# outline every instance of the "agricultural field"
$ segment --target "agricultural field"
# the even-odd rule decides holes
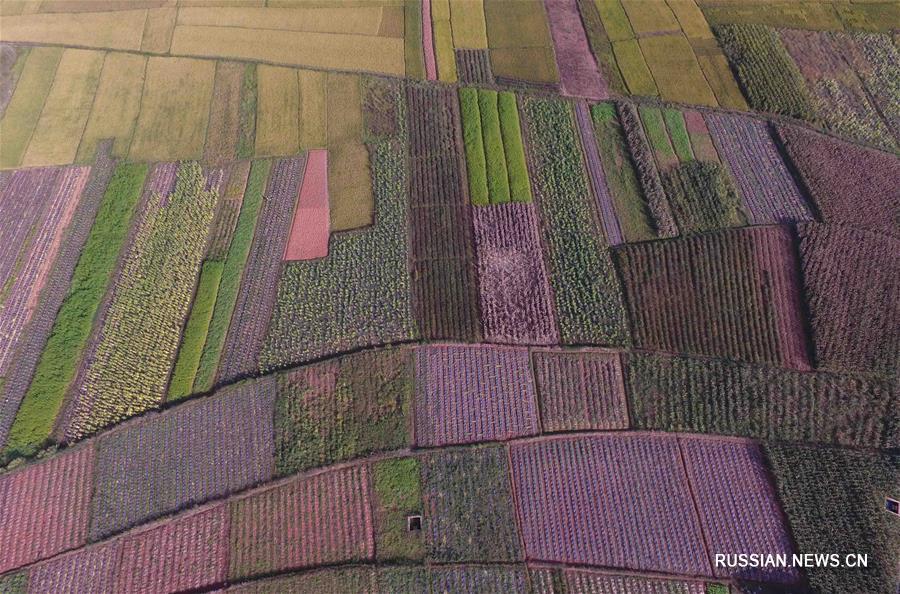
[[[0,594],[188,593],[299,594],[887,594],[900,589],[900,429],[898,267],[900,248],[900,7],[882,0],[0,0]],[[868,554],[868,567],[798,567],[794,553]],[[766,554],[790,563],[743,564],[744,553]]]

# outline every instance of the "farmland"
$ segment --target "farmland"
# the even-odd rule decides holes
[[[893,592],[900,584],[895,506],[900,442],[897,285],[900,230],[897,6],[882,0],[0,0],[0,593],[160,592],[459,594],[763,593],[832,594]],[[868,554],[867,568],[740,564],[741,553],[784,555],[831,552]]]

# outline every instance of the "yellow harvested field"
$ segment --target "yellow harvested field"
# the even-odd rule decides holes
[[[382,6],[370,6],[362,8],[183,8],[178,11],[178,25],[190,25],[281,30],[304,32],[338,33],[373,36],[377,36],[382,19]]]
[[[195,7],[223,7],[227,8],[240,7],[265,7],[267,3],[266,0],[178,0],[178,4],[180,8]]]
[[[431,16],[433,22],[442,21],[450,21],[451,17],[450,0],[432,0],[431,5]]]
[[[608,38],[612,42],[634,39],[634,33],[629,20],[621,4],[620,0],[594,0],[597,9]]]
[[[328,162],[328,180],[331,227],[331,231],[345,231],[371,225],[374,218],[374,203],[371,182],[369,157],[366,145],[359,143],[347,143],[329,149]]]
[[[147,20],[145,26],[141,48],[143,52],[158,53],[167,53],[170,47],[176,19],[177,11],[175,8],[161,8],[148,10]]]
[[[63,53],[51,88],[23,159],[23,166],[37,166],[70,164],[75,161],[78,146],[88,118],[104,61],[104,52],[75,49],[66,49]]]
[[[329,147],[333,147],[346,142],[359,142],[362,135],[362,117],[360,83],[359,77],[355,75],[339,74],[327,74],[327,138]]]
[[[659,92],[636,39],[630,39],[613,42],[612,47],[616,62],[622,75],[629,92],[634,95],[649,96],[658,96]]]
[[[546,83],[555,84],[558,80],[555,60],[552,48],[538,47],[536,48],[499,48],[490,50],[492,69],[493,73],[496,77],[526,81],[542,84]]]
[[[63,52],[62,48],[48,48],[38,47],[30,50],[14,92],[0,122],[0,167],[5,168],[18,167],[39,118]]]
[[[24,42],[137,51],[141,49],[141,43],[147,14],[147,10],[127,10],[123,11],[65,14],[36,14],[4,17],[2,25],[2,40],[8,42]]]
[[[434,22],[433,27],[434,40],[438,75],[439,81],[452,83],[457,81],[458,77],[455,54],[452,38],[452,34],[449,21],[443,20]]]
[[[622,5],[629,18],[632,28],[637,36],[648,33],[671,32],[679,32],[681,28],[678,21],[669,6],[662,0],[621,0]]]
[[[25,0],[40,5],[36,12],[47,13],[64,13],[87,12],[116,11],[150,8],[158,8],[170,3],[170,0],[37,0]],[[9,0],[3,0],[4,4]]]
[[[147,58],[143,56],[125,53],[109,53],[104,61],[97,90],[89,118],[76,157],[77,162],[87,162],[92,160],[99,142],[107,138],[114,138],[112,154],[118,158],[127,155],[131,137],[139,112]]]
[[[715,53],[697,53],[697,59],[704,74],[720,106],[743,111],[750,111],[746,101],[733,75],[726,57],[719,50]]]
[[[676,17],[684,34],[690,39],[712,39],[714,36],[702,12],[694,0],[666,0],[669,6]]]
[[[149,57],[148,61],[139,117],[129,154],[131,160],[142,161],[200,159],[203,150],[215,73],[215,61],[184,58]]]
[[[326,96],[327,90],[327,74],[323,72],[300,70],[298,73],[300,96],[300,149],[326,148],[327,140],[326,126],[327,122]]]
[[[171,49],[172,54],[262,61],[280,64],[334,70],[362,71],[403,76],[405,72],[404,53],[404,43],[402,39],[369,36],[199,26],[176,26]]]
[[[204,162],[217,164],[234,160],[240,135],[240,107],[245,65],[237,62],[219,62],[216,66],[216,74],[205,147],[204,152]]]
[[[683,103],[716,106],[718,101],[706,80],[689,42],[682,34],[676,35],[654,36],[639,39],[640,49],[652,74],[661,98],[668,101]]]
[[[484,49],[488,47],[488,43],[483,4],[483,0],[449,0],[450,19],[454,46],[458,48]]]
[[[259,156],[287,155],[296,153],[299,148],[299,132],[300,96],[297,72],[291,68],[270,66],[261,63],[257,68],[257,108],[255,153]]]
[[[385,6],[382,10],[382,16],[380,25],[378,29],[378,36],[398,38],[403,38],[405,31],[405,12],[403,7],[395,6]]]

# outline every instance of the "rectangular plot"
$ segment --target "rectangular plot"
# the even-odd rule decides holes
[[[363,126],[361,104],[360,77],[357,75],[331,73],[327,74],[327,141],[330,148],[346,142],[360,142]]]
[[[29,591],[38,592],[76,594],[114,594],[116,590],[116,573],[120,557],[122,541],[118,540],[88,547],[34,566],[29,573]]]
[[[589,45],[575,0],[545,0],[551,33],[555,46],[555,53],[563,94],[594,99],[603,99],[609,95],[608,87],[599,70]]]
[[[539,398],[543,431],[548,432],[590,430],[610,430],[627,428],[629,422],[621,364],[618,353],[598,351],[550,351],[538,350],[533,353],[534,371]]]
[[[94,465],[94,449],[90,445],[71,450],[0,477],[0,509],[4,510],[4,518],[0,525],[0,543],[5,553],[0,557],[0,573],[5,572],[84,544],[86,540],[91,491],[91,481]]]
[[[300,478],[284,485],[257,492],[231,502],[231,546],[229,578],[233,579],[258,574],[319,565],[372,559],[374,555],[374,540],[370,507],[370,484],[367,466],[361,465],[344,469],[326,472],[307,478]]]
[[[284,260],[306,260],[324,257],[328,255],[329,229],[329,200],[327,184],[327,151],[320,149],[309,151],[290,234],[285,251]]]
[[[230,7],[227,2],[224,7],[184,7],[179,10],[178,25],[202,25],[222,27],[253,28],[305,32],[342,33],[373,36],[378,34],[384,7],[376,5],[364,5],[355,7],[329,6],[327,1],[320,6],[290,8],[270,7],[266,8],[246,7]]]
[[[124,53],[109,53],[104,61],[93,105],[78,149],[77,160],[81,162],[89,161],[93,156],[101,140],[108,138],[114,138],[112,154],[120,158],[127,154],[132,135],[139,112],[147,59],[147,57]]]
[[[212,104],[210,108],[209,122],[204,152],[204,161],[213,164],[221,164],[232,160],[236,157],[241,130],[241,95],[245,65],[233,62],[218,62],[216,68]]]
[[[530,560],[592,565],[695,575],[712,575],[699,523],[691,501],[688,481],[681,467],[677,442],[674,437],[643,435],[608,435],[602,436],[546,439],[512,446],[510,450],[512,476],[527,555]]]
[[[653,2],[645,2],[641,0],[620,0],[636,36],[655,33],[674,32],[680,31],[681,27],[675,15],[665,1]]]
[[[23,159],[23,166],[65,164],[74,162],[79,143],[88,118],[104,59],[104,53],[89,50],[67,49],[63,53],[51,88]]]
[[[257,85],[256,152],[257,156],[286,155],[297,153],[299,146],[299,126],[298,119],[300,112],[298,77],[293,69],[259,64],[257,68]]]
[[[146,52],[163,54],[168,53],[170,47],[176,21],[177,9],[174,7],[159,8],[147,10],[147,20],[145,25],[141,43],[141,51]]]
[[[486,30],[483,0],[450,0],[450,20],[454,47],[459,48],[480,49],[489,47]]]
[[[208,113],[215,78],[215,61],[181,58],[149,57],[147,66],[140,113],[128,158],[141,161],[197,159],[201,157],[207,129]]]
[[[458,74],[460,83],[470,85],[494,85],[494,78],[491,69],[490,54],[487,50],[469,49],[455,49],[455,69]]]
[[[639,40],[640,49],[652,74],[661,98],[665,100],[682,103],[717,106],[716,97],[710,88],[691,46],[685,37],[680,34],[673,35],[646,37]]]
[[[98,443],[91,532],[92,539],[102,538],[148,520],[270,479],[274,471],[273,436],[274,384],[260,380],[233,388],[105,434]]]
[[[476,594],[482,592],[502,592],[508,594],[525,594],[530,591],[524,568],[515,566],[505,567],[491,567],[463,566],[444,568],[436,567],[429,572],[431,588],[435,592],[452,592],[458,594]]]
[[[439,80],[443,82],[454,83],[459,80],[458,69],[458,64],[455,57],[455,51],[453,45],[451,26],[449,20],[437,20],[433,23],[437,74]]]
[[[416,444],[420,446],[435,446],[486,441],[497,441],[539,433],[536,398],[527,349],[514,349],[498,347],[435,346],[420,348],[416,354]]]
[[[328,182],[329,192],[331,229],[336,232],[355,229],[371,225],[374,220],[374,211],[375,207],[370,169],[369,151],[366,145],[360,142],[344,142],[330,149]]]
[[[72,14],[33,14],[4,17],[4,42],[24,42],[51,45],[63,45],[133,51],[140,51],[147,10],[124,10],[122,11],[80,13]]]
[[[413,301],[417,325],[422,335],[431,339],[451,339],[465,341],[479,341],[481,333],[481,325],[478,308],[478,297],[473,268],[468,258],[441,258],[437,259],[414,260],[412,264],[413,294]]]
[[[11,168],[19,165],[38,120],[63,52],[63,48],[34,48],[28,55],[14,93],[0,121],[0,127],[3,131],[3,141],[0,145],[0,167]]]
[[[327,98],[327,74],[322,72],[298,70],[300,101],[300,149],[325,147],[327,143],[326,135],[327,123],[327,111],[326,106]]]
[[[565,583],[569,591],[578,594],[597,594],[616,593],[639,594],[720,594],[720,591],[709,588],[702,581],[690,582],[607,574],[593,571],[569,569],[565,571]],[[729,590],[723,591],[728,594]]]
[[[612,48],[615,59],[630,93],[645,96],[659,96],[659,91],[647,64],[638,41],[634,39],[612,42]]]

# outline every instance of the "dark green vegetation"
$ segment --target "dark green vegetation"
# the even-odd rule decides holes
[[[662,181],[672,210],[681,234],[746,224],[740,205],[740,201],[726,169],[719,163],[703,161],[689,161],[667,171],[662,174]]]
[[[897,392],[889,380],[868,379],[860,376],[825,373],[804,373],[776,367],[694,358],[632,353],[626,356],[626,382],[633,427],[646,429],[739,435],[770,440],[815,442],[879,448],[900,446],[900,429],[895,418]]]
[[[629,241],[643,241],[655,238],[650,217],[621,127],[616,112],[615,106],[611,103],[602,103],[592,107],[592,114],[600,152],[609,189],[616,206],[616,212],[625,237]]]
[[[510,202],[509,176],[505,159],[498,107],[498,92],[489,90],[478,90],[478,104],[481,120],[482,138],[486,160],[488,192],[492,204],[505,203]]]
[[[669,138],[666,128],[666,123],[659,108],[643,106],[639,110],[640,116],[648,139],[661,167],[669,165],[676,161],[676,155]]]
[[[276,471],[282,475],[357,457],[370,452],[398,449],[407,445],[407,421],[412,384],[410,352],[406,350],[388,350],[351,355],[336,362],[318,364],[281,377],[275,415]]]
[[[0,577],[0,593],[5,594],[27,594],[28,590],[28,571],[24,570],[16,573],[11,573]]]
[[[236,302],[244,267],[252,244],[257,217],[262,204],[263,194],[271,165],[270,161],[255,161],[251,168],[240,212],[222,270],[221,278],[215,298],[215,303],[193,384],[193,392],[205,392],[213,387],[221,353],[225,342],[234,307]]]
[[[423,559],[425,550],[424,546],[423,531],[411,531],[407,529],[407,517],[411,515],[422,515],[422,499],[419,461],[415,458],[398,458],[375,463],[372,468],[375,499],[375,514],[374,518],[377,560],[410,559]]]
[[[114,271],[117,258],[125,240],[148,170],[146,164],[122,164],[117,167],[107,188],[90,234],[74,272],[70,289],[58,313],[53,329],[35,372],[34,378],[14,421],[5,450],[10,454],[28,455],[41,446],[51,434],[54,421],[61,408],[66,391],[73,379],[92,328],[94,319]]]
[[[816,119],[812,100],[802,75],[779,38],[775,30],[761,25],[750,24],[746,25],[724,25],[715,28],[715,33],[733,68],[750,105],[755,109],[812,121]]]
[[[175,400],[191,394],[210,324],[225,263],[218,261],[206,261],[202,267],[190,315],[184,331],[177,360],[171,380],[167,396],[167,400]]]
[[[900,548],[900,530],[897,526],[897,517],[885,511],[885,495],[895,494],[900,481],[900,456],[838,449],[769,445],[767,452],[775,477],[780,498],[790,523],[800,553],[824,552],[859,553],[868,555],[869,568],[811,568],[807,570],[810,585],[817,592],[889,592],[896,586],[900,573],[896,553]]]
[[[487,176],[487,169],[482,138],[481,118],[479,109],[478,92],[475,88],[461,88],[459,92],[464,145],[465,149],[470,200],[473,205],[485,206],[489,204]]]
[[[562,339],[565,343],[623,345],[629,342],[625,308],[619,283],[609,254],[599,240],[602,235],[597,227],[597,214],[587,183],[579,140],[575,131],[568,102],[528,98],[523,103],[529,145],[534,152],[535,191],[543,220],[551,283],[553,288]]]

